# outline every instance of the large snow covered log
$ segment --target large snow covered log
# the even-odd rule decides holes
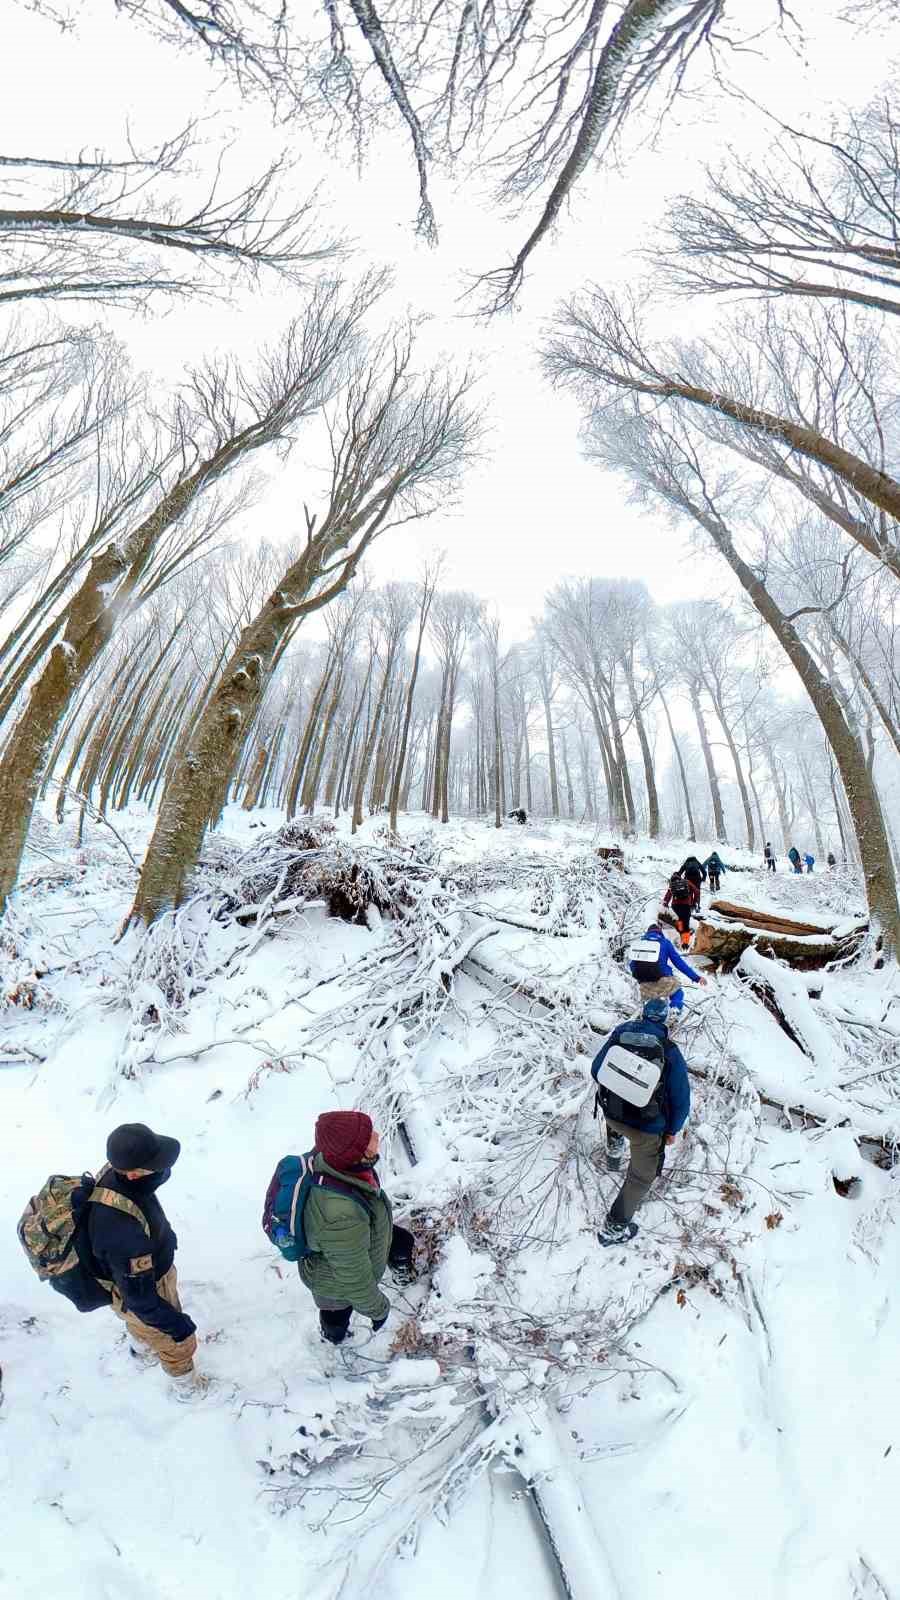
[[[746,949],[753,946],[779,958],[800,969],[815,968],[835,959],[853,954],[860,946],[867,927],[865,922],[827,922],[815,923],[794,921],[766,908],[743,906],[722,900],[712,902],[698,924],[693,950],[696,956],[703,955],[729,969],[737,964]]]
[[[529,1407],[513,1407],[508,1419],[507,1457],[530,1487],[549,1542],[557,1560],[566,1596],[571,1600],[618,1600],[621,1592],[584,1501],[581,1491],[560,1441],[555,1422],[548,1405],[534,1400]]]

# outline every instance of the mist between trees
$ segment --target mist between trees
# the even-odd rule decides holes
[[[900,744],[895,617],[900,486],[896,471],[896,318],[900,303],[896,122],[885,99],[816,137],[782,127],[767,167],[728,161],[703,197],[679,196],[631,298],[588,288],[563,307],[543,352],[548,377],[582,399],[587,454],[712,551],[744,592],[738,608],[713,599],[659,608],[642,585],[597,575],[553,584],[529,640],[510,640],[472,594],[448,590],[438,569],[376,589],[365,577],[366,552],[394,528],[446,507],[482,443],[470,374],[419,362],[415,319],[385,327],[383,272],[354,274],[286,160],[235,186],[198,180],[193,126],[155,150],[61,160],[3,157],[0,389],[0,563],[7,634],[0,645],[0,905],[13,891],[34,807],[42,791],[106,815],[136,798],[159,808],[132,915],[146,923],[183,899],[204,838],[227,802],[350,812],[353,828],[379,810],[395,832],[403,811],[490,813],[498,827],[511,809],[747,845],[797,843],[859,863],[875,932],[890,949],[900,934],[891,812]],[[499,182],[506,197],[552,186],[529,244],[491,286],[494,310],[517,294],[526,261],[603,139],[653,92],[678,96],[699,47],[733,48],[714,28],[732,8],[724,0],[630,1],[612,24],[603,5],[580,18],[565,58],[554,25],[536,39],[529,7],[506,7],[492,68],[479,76],[460,12],[452,73],[437,100],[447,141],[476,149],[531,49],[547,62],[538,99],[519,103]],[[351,6],[359,32],[348,46],[341,5],[329,5],[331,77],[305,78],[282,12],[235,4],[215,12],[234,37],[221,49],[199,30],[220,69],[236,71],[240,92],[288,96],[300,122],[324,93],[337,138],[344,105],[356,103],[361,149],[398,110],[416,151],[422,232],[436,238],[428,190],[429,142],[413,102],[445,57],[408,83],[397,69],[398,12]],[[280,336],[247,363],[225,355],[185,373],[170,395],[154,396],[91,307],[153,314],[172,297],[228,297],[245,285],[289,285],[296,311]],[[295,530],[248,550],[229,529],[253,499],[252,460],[285,454],[312,419],[327,487],[298,509]],[[708,335],[691,343],[657,338],[642,309],[701,289],[723,311]],[[189,22],[163,0],[119,9],[175,38]],[[352,64],[361,39],[374,56],[380,90]],[[850,25],[893,9],[861,4],[847,9]],[[418,71],[437,37],[430,21],[418,43]],[[578,108],[555,94],[560,82],[582,85]],[[325,643],[297,630],[321,612]],[[784,689],[789,662],[804,695]],[[777,29],[797,22],[776,4]]]

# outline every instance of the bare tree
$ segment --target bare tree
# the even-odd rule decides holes
[[[481,605],[472,595],[457,590],[437,595],[431,610],[429,631],[437,652],[441,673],[441,689],[433,756],[433,782],[431,788],[431,812],[445,824],[449,819],[449,774],[451,734],[461,667],[469,641],[481,615]]]
[[[836,300],[893,315],[900,315],[900,209],[897,184],[900,126],[888,97],[833,125],[829,136],[821,137],[785,128],[763,165],[734,157],[711,178],[709,197],[678,196],[669,209],[669,244],[652,253],[665,264],[672,281],[684,292],[739,292],[825,301]]]
[[[258,448],[286,440],[302,419],[323,405],[378,285],[371,282],[347,299],[338,284],[322,285],[311,298],[305,319],[294,323],[253,379],[228,361],[196,372],[168,428],[163,429],[152,461],[142,456],[121,485],[116,474],[114,491],[100,515],[92,543],[99,547],[81,583],[52,626],[56,640],[0,759],[0,799],[6,823],[0,851],[0,907],[14,886],[37,791],[59,723],[135,598],[153,592],[161,575],[152,565],[165,539],[178,527],[177,548],[165,564],[172,570],[219,526],[220,517],[205,518],[202,502],[213,487]],[[184,536],[185,519],[197,512],[201,529]]]
[[[586,393],[604,385],[661,401],[676,409],[684,405],[709,419],[715,432],[724,424],[777,440],[786,452],[817,463],[852,492],[888,515],[884,541],[865,542],[862,530],[848,523],[846,531],[900,577],[900,549],[892,525],[900,516],[900,481],[887,471],[884,432],[870,412],[869,457],[853,452],[807,419],[799,402],[793,415],[778,414],[757,403],[755,388],[773,380],[776,370],[772,343],[766,346],[766,332],[776,327],[770,317],[764,329],[746,327],[728,354],[696,349],[690,353],[671,349],[652,356],[643,340],[637,306],[624,307],[613,297],[597,289],[581,300],[571,301],[562,313],[558,333],[544,353],[548,375]],[[721,373],[737,359],[747,398],[710,383],[710,364]],[[798,348],[800,364],[806,374],[808,392],[817,394],[818,360],[811,361],[801,339]],[[861,369],[854,380],[860,393],[871,381]],[[775,334],[774,348],[786,350],[786,339]],[[869,342],[862,364],[878,355]],[[828,332],[815,351],[820,357],[828,344]],[[840,346],[835,359],[844,359]]]
[[[802,640],[791,616],[783,611],[765,583],[759,568],[740,553],[734,534],[720,507],[728,493],[727,484],[711,487],[696,448],[683,429],[676,433],[665,426],[657,412],[643,412],[634,400],[619,408],[608,406],[593,421],[593,449],[609,463],[626,472],[633,483],[700,527],[729,566],[794,666],[820,720],[846,791],[862,859],[872,926],[892,954],[900,941],[900,910],[888,836],[877,790],[859,742],[847,721],[842,701]]]
[[[247,729],[285,640],[307,616],[321,609],[346,588],[374,540],[396,524],[427,515],[450,490],[476,447],[480,425],[469,403],[470,377],[416,375],[412,367],[413,339],[410,331],[392,337],[354,373],[330,419],[331,479],[329,502],[320,520],[307,512],[307,543],[261,611],[247,624],[189,741],[169,773],[154,832],[144,863],[132,917],[147,924],[181,900],[209,822],[218,818]]]
[[[763,26],[798,22],[784,0],[773,0],[748,18],[735,0],[625,0],[615,9],[605,0],[536,3],[532,0],[449,0],[443,5],[420,0],[322,0],[305,26],[278,0],[124,0],[116,5],[174,43],[190,42],[248,91],[260,90],[320,134],[353,139],[359,159],[370,153],[383,127],[402,126],[412,151],[419,193],[417,228],[429,240],[437,236],[427,182],[432,161],[488,160],[501,198],[518,205],[533,193],[544,192],[537,218],[511,264],[484,279],[492,310],[513,301],[532,253],[547,239],[585,174],[644,104],[653,104],[660,121],[684,90],[700,57],[711,60],[747,45]]]
[[[411,585],[393,583],[387,585],[376,599],[373,609],[373,656],[375,652],[375,629],[378,633],[378,648],[381,654],[382,673],[378,696],[372,714],[366,740],[357,763],[351,831],[356,832],[363,820],[363,797],[377,740],[383,732],[389,698],[394,690],[397,664],[402,652],[405,639],[413,620],[415,600]]]
[[[403,719],[390,793],[390,817],[389,826],[392,834],[396,835],[398,830],[398,815],[403,779],[406,767],[410,730],[419,671],[423,641],[441,570],[441,560],[424,571],[421,586],[416,642],[405,696]]]
[[[86,301],[117,305],[146,300],[155,294],[190,295],[224,292],[230,282],[228,268],[256,276],[266,270],[297,284],[308,278],[314,266],[337,252],[337,245],[313,234],[313,202],[286,198],[291,174],[285,160],[274,161],[261,175],[231,193],[222,193],[221,173],[199,191],[192,170],[197,144],[196,128],[190,126],[157,149],[117,161],[98,153],[93,160],[46,160],[9,156],[0,157],[0,238],[5,264],[0,273],[0,303]]]
[[[532,654],[544,712],[547,749],[551,815],[555,818],[560,817],[560,802],[555,739],[553,719],[553,703],[556,690],[556,666],[550,641],[543,629],[537,629]]]
[[[479,632],[485,651],[491,700],[492,753],[491,767],[494,810],[494,825],[498,830],[503,824],[503,762],[500,703],[502,675],[508,659],[508,652],[501,655],[500,646],[501,625],[499,617],[481,617],[479,624]]]

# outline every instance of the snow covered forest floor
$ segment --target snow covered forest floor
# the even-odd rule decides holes
[[[0,1414],[0,1591],[66,1600],[230,1600],[278,1592],[330,1600],[376,1584],[380,1599],[550,1600],[564,1591],[539,1518],[562,1532],[561,1558],[575,1599],[711,1596],[878,1600],[898,1594],[900,1251],[893,1149],[900,1140],[900,980],[863,959],[841,971],[799,974],[749,952],[736,972],[689,991],[677,1037],[692,1070],[693,1112],[628,1248],[600,1251],[595,1234],[616,1188],[592,1114],[591,1058],[606,1029],[637,1008],[621,959],[627,938],[641,932],[685,844],[628,843],[625,874],[596,860],[594,831],[565,822],[493,829],[487,821],[406,819],[402,845],[390,847],[376,817],[356,839],[296,827],[277,842],[278,814],[230,810],[208,844],[190,905],[145,936],[117,939],[152,818],[137,807],[109,827],[37,821],[2,943],[0,1345],[6,1395]],[[199,1325],[202,1367],[223,1380],[218,1403],[175,1407],[159,1370],[135,1371],[120,1324],[106,1311],[82,1318],[33,1278],[14,1235],[18,1213],[49,1172],[99,1167],[109,1127],[136,1119],[181,1138],[184,1153],[163,1198],[178,1233],[182,1300]],[[412,1216],[428,1271],[412,1290],[386,1285],[395,1310],[379,1336],[356,1329],[364,1374],[326,1376],[311,1299],[263,1239],[258,1218],[277,1158],[309,1147],[318,1110],[361,1104],[386,1135],[381,1172],[400,1219]],[[742,851],[722,893],[806,919],[861,911],[861,891],[844,875],[770,879]],[[355,923],[328,914],[350,895],[380,905]]]

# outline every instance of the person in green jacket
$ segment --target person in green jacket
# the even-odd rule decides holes
[[[415,1280],[413,1234],[393,1221],[391,1204],[376,1175],[380,1139],[368,1114],[356,1111],[334,1111],[321,1114],[316,1121],[313,1169],[321,1180],[312,1188],[305,1203],[303,1219],[307,1242],[313,1253],[298,1262],[300,1278],[312,1294],[319,1313],[322,1339],[336,1346],[346,1340],[353,1311],[370,1319],[375,1332],[385,1324],[392,1305],[379,1286],[388,1265],[398,1283],[408,1284]]]

